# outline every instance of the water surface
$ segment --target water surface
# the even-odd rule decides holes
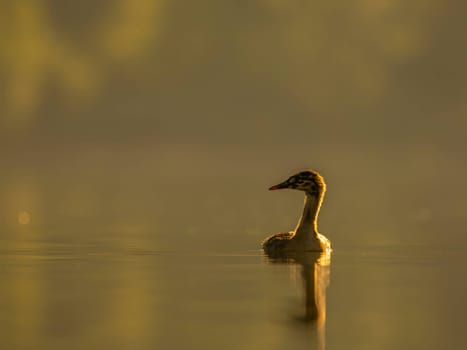
[[[466,284],[463,274],[466,258],[458,248],[446,249],[442,252],[426,246],[369,246],[364,249],[348,248],[333,252],[331,258],[312,254],[295,260],[284,261],[270,260],[258,250],[221,252],[158,251],[149,249],[140,241],[134,247],[110,248],[104,244],[88,245],[3,241],[0,256],[1,314],[2,342],[6,349],[109,348],[119,349],[188,348],[193,349],[220,348],[232,349],[283,348],[310,349],[342,349],[458,348],[466,340],[463,332]]]

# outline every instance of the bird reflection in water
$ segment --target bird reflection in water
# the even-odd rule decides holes
[[[298,317],[295,317],[300,323],[312,325],[314,331],[316,331],[316,335],[318,345],[318,349],[325,349],[325,334],[326,312],[326,290],[329,284],[330,274],[331,254],[329,250],[324,252],[292,252],[276,254],[266,254],[268,263],[277,264],[290,264],[294,269],[299,268],[304,298],[304,313]]]

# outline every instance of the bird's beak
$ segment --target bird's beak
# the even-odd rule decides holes
[[[282,189],[289,188],[289,186],[286,181],[284,182],[283,182],[279,184],[273,186],[268,189],[270,190],[277,190]]]

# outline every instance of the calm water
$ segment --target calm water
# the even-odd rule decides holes
[[[445,245],[441,248],[426,244],[387,244],[356,246],[349,245],[336,248],[332,256],[311,254],[286,261],[273,261],[262,255],[256,243],[249,249],[230,249],[223,239],[208,249],[156,250],[152,239],[133,231],[115,229],[114,235],[93,231],[97,237],[90,238],[89,233],[94,227],[90,224],[79,229],[87,232],[81,241],[54,238],[39,239],[33,231],[22,227],[15,237],[1,240],[0,254],[0,325],[4,349],[214,349],[218,348],[229,349],[419,349],[462,348],[465,344],[465,320],[467,283],[465,277],[466,255],[463,246]],[[211,238],[228,232],[206,232]],[[184,222],[178,222],[175,227],[184,227]]]
[[[9,349],[286,349],[455,349],[465,347],[465,312],[467,308],[465,217],[463,206],[462,172],[449,174],[451,184],[445,184],[445,191],[439,191],[439,182],[429,180],[438,176],[442,169],[432,171],[428,178],[401,161],[397,163],[408,171],[387,176],[387,159],[354,156],[351,161],[367,171],[342,173],[346,160],[330,155],[324,164],[328,190],[320,218],[321,231],[333,241],[334,250],[331,256],[306,255],[285,261],[271,261],[259,250],[259,242],[269,234],[293,227],[301,210],[303,195],[295,191],[268,192],[267,188],[289,174],[276,162],[273,170],[254,153],[236,162],[225,156],[229,150],[192,152],[190,161],[201,165],[187,171],[178,164],[191,165],[186,157],[175,152],[168,156],[131,152],[113,160],[105,153],[81,153],[81,158],[55,156],[55,162],[46,163],[48,155],[38,153],[27,162],[14,161],[3,174],[4,197],[0,200],[0,322],[2,348]]]

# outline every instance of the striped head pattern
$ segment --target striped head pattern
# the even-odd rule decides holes
[[[320,195],[324,193],[326,189],[326,185],[322,176],[317,172],[313,170],[305,170],[307,171],[302,171],[290,177],[286,180],[268,189],[270,190],[287,189],[294,189],[298,190],[303,191],[310,195]]]

